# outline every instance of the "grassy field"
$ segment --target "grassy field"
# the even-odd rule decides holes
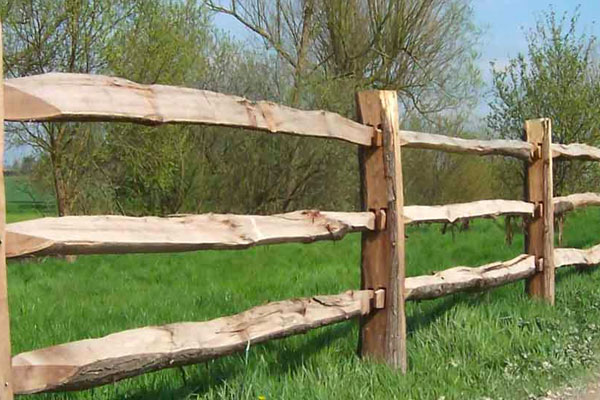
[[[233,399],[362,399],[524,399],[569,381],[594,367],[600,346],[600,272],[594,269],[582,271],[566,268],[558,272],[556,307],[551,308],[529,300],[523,293],[523,282],[482,294],[461,294],[437,300],[407,304],[409,371],[404,377],[380,365],[360,361],[355,354],[358,331],[356,321],[346,322],[302,335],[250,348],[248,352],[189,367],[158,372],[84,392],[30,396],[42,399]],[[163,255],[85,256],[72,264],[49,257],[38,262],[11,262],[8,269],[13,353],[146,325],[183,321],[198,321],[234,313],[272,300],[339,292],[359,286],[360,235],[353,235],[341,241],[301,245],[265,246],[243,251],[211,251]],[[521,252],[522,237],[516,236],[513,246],[504,246],[502,221],[476,220],[468,232],[440,235],[440,225],[409,229],[407,243],[408,275],[418,275],[456,265],[475,265],[511,257]],[[592,209],[573,214],[566,225],[567,246],[587,247],[600,241],[600,212]]]
[[[50,214],[54,214],[55,210],[54,201],[52,197],[47,194],[40,193],[33,189],[26,178],[22,176],[6,176],[5,181],[7,220],[10,223],[35,218],[39,218]]]

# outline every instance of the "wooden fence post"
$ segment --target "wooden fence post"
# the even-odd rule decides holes
[[[5,254],[5,240],[6,236],[5,231],[6,214],[5,199],[4,173],[3,169],[4,153],[4,96],[3,73],[3,52],[2,29],[2,24],[0,21],[0,233],[0,340],[0,400],[9,400],[13,399],[13,388],[11,358],[11,352],[10,331],[7,288],[6,259]]]
[[[385,289],[385,307],[361,319],[359,346],[359,355],[384,361],[392,367],[406,371],[406,326],[404,304],[405,256],[404,242],[403,195],[399,129],[399,115],[397,95],[395,91],[379,91],[375,90],[357,93],[357,102],[358,116],[362,123],[375,127],[372,147],[360,147],[359,157],[361,173],[361,190],[363,209],[375,211],[381,230],[362,233],[361,280],[361,287],[365,289]],[[385,218],[385,226],[381,223]]]
[[[526,120],[525,127],[526,140],[534,145],[533,156],[526,169],[525,186],[526,200],[535,204],[535,215],[529,222],[525,234],[525,252],[536,256],[537,273],[528,279],[526,285],[526,290],[531,297],[540,298],[549,303],[554,305],[555,291],[554,236],[553,182],[551,140],[551,119]]]

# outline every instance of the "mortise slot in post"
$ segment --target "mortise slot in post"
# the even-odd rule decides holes
[[[383,146],[383,135],[382,131],[380,127],[373,127],[373,129],[372,144],[371,142],[372,147],[379,147]]]
[[[544,209],[543,202],[536,203],[535,210],[534,214],[536,218],[542,218],[543,216],[543,211]]]
[[[542,157],[542,144],[540,143],[534,143],[535,147],[533,151],[532,156],[534,160],[541,159]]]

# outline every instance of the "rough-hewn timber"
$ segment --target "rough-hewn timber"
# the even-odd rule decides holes
[[[568,196],[556,197],[553,199],[554,207],[554,214],[561,214],[566,212],[571,211],[577,208],[589,206],[596,206],[600,205],[600,194],[588,192],[589,193],[581,193],[569,195]]]
[[[436,206],[405,206],[404,211],[405,223],[434,222],[447,222],[452,223],[458,220],[480,217],[493,217],[501,215],[533,215],[534,209],[533,203],[513,200],[483,200],[466,203],[462,203]]]
[[[205,361],[229,354],[266,341],[306,332],[311,329],[347,320],[370,312],[373,291],[351,291],[339,295],[319,296],[275,302],[253,308],[239,314],[204,322],[188,322],[135,329],[109,335],[102,338],[82,340],[16,355],[12,361],[15,384],[15,392],[20,394],[83,389],[110,383],[151,371]]]
[[[526,160],[531,159],[532,146],[526,142],[515,140],[486,140],[466,139],[442,135],[410,131],[400,131],[403,146],[409,148],[430,149],[450,152],[483,155],[504,155]]]
[[[7,257],[12,258],[33,255],[130,253],[139,252],[171,252],[216,249],[246,248],[254,245],[293,242],[309,242],[317,240],[338,239],[350,232],[375,230],[375,215],[371,212],[322,212],[309,210],[270,216],[224,215],[220,214],[186,215],[166,218],[152,217],[98,216],[76,216],[36,219],[7,225]],[[500,215],[533,215],[533,203],[509,200],[484,200],[441,206],[405,206],[404,211],[405,224],[428,222],[454,222],[458,220],[482,217],[494,217]]]
[[[403,202],[401,151],[401,143],[399,135],[399,110],[396,92],[372,90],[357,93],[358,116],[362,123],[381,128],[381,143],[377,139],[372,147],[361,147],[359,155],[361,178],[362,209],[374,211],[381,217],[385,216],[386,225],[384,230],[368,231],[362,234],[361,263],[361,289],[375,289],[382,288],[386,290],[386,307],[360,320],[359,352],[362,356],[382,361],[393,368],[399,368],[402,372],[406,372],[406,325],[404,303],[405,260]]]
[[[533,151],[533,146],[529,143],[517,140],[509,140],[493,139],[489,140],[467,139],[460,138],[443,135],[409,131],[401,131],[402,142],[403,146],[410,148],[427,149],[458,153],[481,155],[499,155],[512,157],[524,160],[531,160]],[[573,159],[592,161],[600,161],[600,148],[594,147],[586,144],[575,143],[571,144],[551,144],[552,157],[560,160]]]
[[[600,149],[589,145],[577,143],[576,143],[566,145],[564,144],[552,144],[552,157],[560,159],[575,159],[591,161],[600,161]]]
[[[373,129],[331,112],[298,110],[266,101],[253,102],[240,97],[203,90],[160,85],[141,85],[125,79],[96,75],[61,73],[39,75],[5,80],[6,120],[15,121],[55,121],[59,120],[104,121],[116,120],[149,124],[184,123],[230,126],[271,132],[339,139],[356,144],[371,145]]]
[[[299,211],[290,213],[268,216],[254,216],[219,214],[187,215],[165,218],[153,217],[97,216],[72,216],[31,220],[7,225],[7,257],[18,257],[28,255],[87,254],[150,252],[171,252],[210,249],[243,249],[254,245],[339,239],[349,232],[374,229],[375,215],[370,212],[336,212]]]
[[[525,192],[526,200],[536,204],[536,212],[533,218],[528,221],[525,233],[525,253],[533,255],[538,259],[542,259],[541,268],[531,277],[527,280],[526,287],[527,293],[532,297],[542,299],[550,304],[554,304],[555,294],[555,284],[554,245],[554,226],[553,175],[551,143],[552,145],[551,122],[549,118],[526,120],[525,127],[526,138],[536,149],[535,156],[527,165],[525,179]]]
[[[231,126],[277,133],[332,138],[369,146],[373,141],[373,128],[358,123],[334,113],[318,110],[313,111],[299,110],[265,101],[253,102],[240,97],[196,89],[159,85],[144,85],[120,78],[97,75],[62,73],[45,74],[5,80],[5,121],[127,121],[147,124],[184,123]],[[533,148],[529,143],[516,140],[489,140],[467,139],[413,131],[400,131],[403,146],[415,148],[481,155],[503,155],[526,160],[530,159]],[[573,143],[568,145],[552,144],[553,157],[565,159],[600,160],[600,149],[584,144]]]
[[[4,174],[3,168],[4,162],[4,102],[3,87],[0,87],[0,399],[5,400],[13,400],[13,394],[14,386],[11,374],[11,352],[10,323],[8,302],[6,264],[5,251],[6,250],[5,241],[6,209],[5,195]],[[3,54],[2,25],[0,21],[0,85],[3,79]]]
[[[554,251],[554,255],[556,266],[557,267],[572,265],[595,265],[600,264],[600,244],[587,249],[565,248],[556,248]]]
[[[413,300],[432,299],[467,290],[484,290],[526,278],[532,276],[535,272],[536,268],[534,256],[526,255],[521,255],[507,262],[495,262],[474,268],[466,267],[455,267],[427,276],[407,277],[405,286],[406,300]]]

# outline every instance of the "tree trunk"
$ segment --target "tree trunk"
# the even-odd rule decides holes
[[[297,51],[297,61],[294,79],[294,85],[291,102],[291,106],[298,106],[302,90],[304,69],[305,67],[311,33],[314,10],[313,0],[306,0],[303,12],[303,21],[301,37],[298,50]]]
[[[66,187],[66,183],[64,180],[60,166],[57,162],[55,155],[51,156],[52,162],[52,172],[55,192],[55,196],[57,208],[57,212],[59,217],[65,216],[70,214],[69,206],[67,200]]]

